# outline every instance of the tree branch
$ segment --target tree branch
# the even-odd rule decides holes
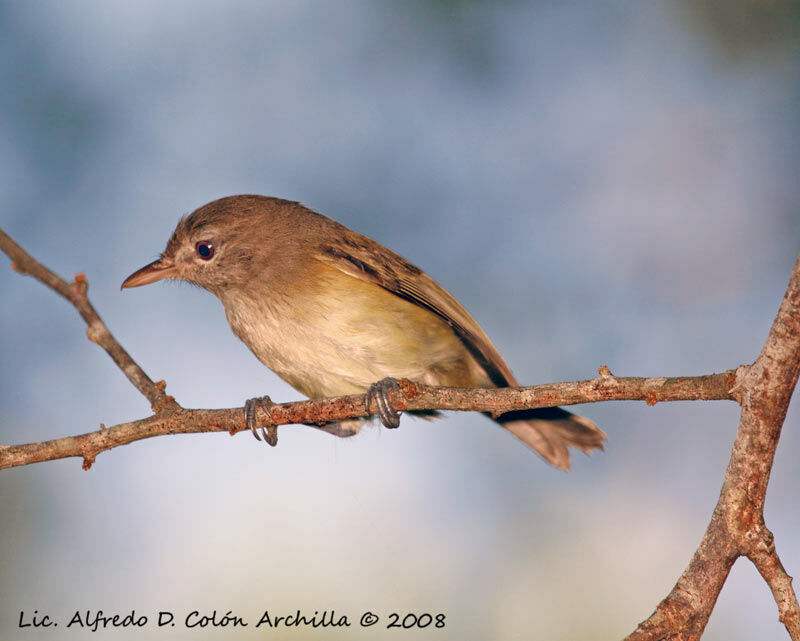
[[[792,271],[787,290],[763,348],[756,362],[738,375],[734,391],[742,406],[740,423],[719,499],[706,532],[691,562],[670,593],[655,610],[627,639],[633,641],[680,639],[684,641],[700,638],[732,565],[741,555],[750,558],[771,588],[779,609],[779,617],[794,641],[800,640],[800,610],[791,582],[776,553],[772,534],[766,527],[763,511],[767,487],[782,426],[800,371],[800,256]]]
[[[12,269],[22,274],[28,274],[59,294],[70,302],[77,310],[88,326],[87,337],[105,350],[132,383],[149,401],[154,411],[170,406],[174,402],[173,398],[166,395],[164,389],[166,385],[154,383],[116,340],[87,298],[88,284],[84,274],[77,274],[73,282],[69,283],[34,259],[0,228],[0,249],[12,259]]]
[[[617,378],[608,373],[591,380],[518,388],[482,389],[435,387],[417,384],[402,378],[399,390],[389,390],[389,397],[394,408],[401,411],[435,409],[489,412],[499,414],[518,409],[601,401],[626,400],[644,400],[651,404],[658,401],[732,399],[737,374],[732,370],[723,373],[696,377],[666,378]],[[85,434],[43,442],[12,446],[0,446],[0,469],[73,456],[84,458],[84,467],[89,467],[98,453],[135,441],[167,434],[228,431],[233,434],[246,429],[242,408],[208,410],[180,408],[175,402],[173,407],[161,411],[150,417]],[[302,401],[272,405],[269,418],[260,407],[256,417],[259,423],[279,425],[300,424],[313,426],[342,420],[369,416],[378,412],[375,400],[367,409],[364,395],[351,395],[312,401]]]

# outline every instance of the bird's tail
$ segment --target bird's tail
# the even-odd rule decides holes
[[[590,420],[557,407],[509,412],[493,419],[521,440],[548,462],[554,466],[567,471],[570,466],[569,446],[580,449],[588,455],[595,449],[603,450],[607,435]]]

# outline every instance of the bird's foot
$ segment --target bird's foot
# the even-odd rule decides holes
[[[371,385],[365,396],[365,404],[368,411],[373,398],[376,402],[378,407],[378,414],[383,425],[387,428],[397,428],[400,424],[400,413],[393,408],[389,400],[388,395],[389,390],[395,389],[400,390],[397,380],[391,377],[387,377]]]
[[[244,409],[245,424],[251,431],[257,440],[262,440],[258,433],[256,423],[255,415],[257,407],[261,407],[268,416],[268,423],[260,428],[264,437],[264,441],[273,447],[277,445],[277,426],[272,421],[270,408],[274,405],[269,396],[265,396],[248,399],[245,404]]]

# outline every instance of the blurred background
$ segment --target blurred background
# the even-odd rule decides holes
[[[473,313],[525,384],[591,378],[602,364],[618,375],[661,376],[711,373],[754,361],[774,317],[799,247],[800,4],[792,0],[493,2],[142,2],[1,3],[0,12],[0,225],[35,257],[63,276],[86,272],[92,300],[117,338],[143,367],[186,407],[233,407],[266,392],[279,402],[299,395],[264,368],[230,332],[219,301],[200,289],[175,283],[119,292],[123,278],[158,255],[180,216],[224,194],[257,193],[296,199],[389,246],[429,272]],[[148,628],[107,632],[115,639],[526,639],[613,639],[626,635],[665,597],[693,554],[716,502],[737,424],[737,405],[722,402],[646,405],[629,402],[578,406],[610,436],[606,453],[587,458],[578,453],[568,475],[551,468],[481,416],[453,414],[435,424],[406,419],[396,432],[374,426],[345,442],[305,428],[282,428],[278,449],[264,447],[247,434],[178,436],[146,440],[102,454],[88,473],[75,458],[0,472],[0,638],[89,639],[93,633],[65,626],[77,609],[150,616]],[[149,415],[148,404],[86,335],[76,311],[43,286],[8,269],[0,264],[0,394],[2,444],[23,443],[81,433]],[[736,563],[703,637],[710,640],[787,639],[769,590],[748,561]],[[791,407],[770,485],[767,520],[789,573],[800,574],[798,410]],[[261,613],[290,614],[299,609],[349,615],[350,629],[254,630]],[[210,612],[247,618],[248,629],[157,629],[158,610]],[[384,629],[389,613],[446,613],[444,630],[398,631]],[[16,627],[20,611],[46,613],[61,623],[43,633]],[[383,617],[373,629],[356,627],[366,609]]]

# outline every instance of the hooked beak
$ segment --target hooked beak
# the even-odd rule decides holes
[[[138,270],[126,278],[122,284],[121,289],[136,287],[146,285],[164,279],[176,278],[176,269],[174,264],[170,261],[162,258],[152,262]]]

